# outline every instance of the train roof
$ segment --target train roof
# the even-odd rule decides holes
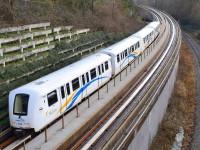
[[[156,21],[150,23],[145,27],[150,27],[156,29],[160,24],[160,22]]]
[[[159,24],[159,22],[152,22],[150,23],[142,29],[137,32],[134,34],[132,36],[140,38],[144,38],[153,31],[155,30],[155,29]]]
[[[63,85],[81,75],[95,67],[110,59],[111,59],[108,55],[100,53],[98,53],[93,55],[92,55],[79,61],[65,67],[47,75],[29,83],[20,87],[16,89],[17,92],[24,91],[28,91],[39,92],[43,95],[46,94],[52,90],[53,90]]]
[[[126,49],[131,47],[133,45],[137,43],[137,41],[138,43],[140,39],[136,37],[129,36],[128,38],[127,36],[127,38],[120,41],[108,47],[101,51],[103,53],[111,53],[115,55],[119,54],[120,53]]]

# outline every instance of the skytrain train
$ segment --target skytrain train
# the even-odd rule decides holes
[[[160,22],[156,21],[150,23],[142,29],[134,34],[102,50],[97,53],[90,56],[79,61],[38,79],[20,87],[13,90],[9,93],[9,113],[10,125],[19,131],[23,131],[28,129],[32,129],[36,132],[40,131],[46,126],[65,112],[69,110],[81,102],[82,99],[88,96],[100,87],[105,84],[113,77],[117,74],[136,58],[139,55],[151,44],[152,44],[159,34],[160,32]]]

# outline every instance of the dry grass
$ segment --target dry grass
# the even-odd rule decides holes
[[[158,133],[155,138],[152,144],[151,149],[154,150],[167,150],[171,149],[171,147],[175,138],[175,137],[178,132],[180,126],[184,127],[184,135],[183,148],[181,149],[189,149],[191,148],[191,144],[194,127],[195,113],[195,109],[196,103],[195,99],[196,93],[196,89],[195,68],[194,61],[186,45],[183,43],[181,48],[180,57],[179,67],[178,71],[177,82],[176,80],[174,91],[169,102],[168,108],[163,120],[159,128]]]

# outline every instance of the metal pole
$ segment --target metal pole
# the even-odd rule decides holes
[[[108,83],[110,82],[107,82],[107,94],[108,92]]]
[[[80,115],[78,111],[78,105],[76,105],[76,107],[77,117],[81,116]]]
[[[121,68],[120,70],[120,82],[121,80]]]
[[[127,75],[127,68],[129,67],[126,67],[126,77]]]
[[[62,129],[64,129],[64,112],[62,115]]]
[[[115,85],[115,76],[114,78],[114,87]]]
[[[25,140],[23,143],[23,149],[26,150],[25,144]]]
[[[45,142],[47,142],[47,125],[45,128]]]
[[[89,95],[88,97],[88,108],[90,108]]]
[[[132,71],[131,64],[133,63],[130,63],[130,73]]]
[[[100,100],[99,87],[98,89],[98,100]]]
[[[98,101],[100,99],[99,88],[99,79],[98,82]]]
[[[134,61],[134,68],[136,68],[135,59]]]

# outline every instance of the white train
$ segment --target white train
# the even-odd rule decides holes
[[[97,53],[52,73],[20,87],[10,92],[9,97],[9,113],[10,125],[14,128],[19,130],[28,129],[34,129],[35,133],[39,131],[63,113],[74,107],[78,103],[85,97],[86,97],[96,90],[101,86],[110,80],[111,77],[116,75],[122,69],[126,66],[136,57],[146,49],[154,40],[160,32],[160,22],[151,22],[141,30],[125,39],[113,45],[108,47]]]

